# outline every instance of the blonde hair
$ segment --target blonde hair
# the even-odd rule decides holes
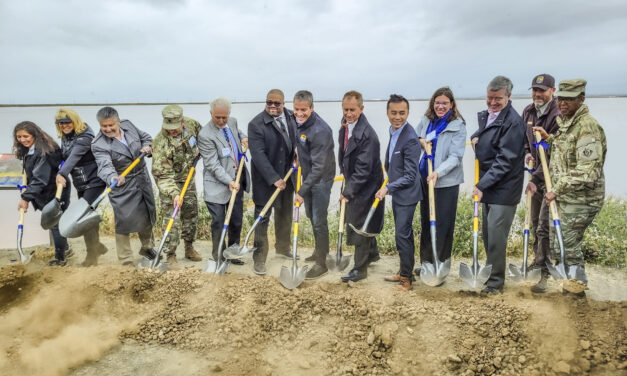
[[[358,106],[363,106],[363,97],[361,93],[357,91],[353,90],[346,92],[343,97],[342,102],[348,98],[352,98],[351,97],[356,99],[358,103]]]
[[[79,115],[73,110],[68,108],[60,108],[57,112],[55,116],[55,121],[59,119],[63,119],[69,117],[72,122],[74,126],[74,133],[79,134],[87,129],[87,125],[83,122]],[[56,126],[58,137],[62,139],[63,133],[59,123],[57,123]]]

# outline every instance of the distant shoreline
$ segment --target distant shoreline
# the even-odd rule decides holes
[[[101,106],[105,105],[110,106],[144,106],[165,105],[174,103],[184,105],[207,105],[211,102],[183,102],[169,101],[167,102],[126,102],[104,103],[60,103],[38,104],[0,104],[0,107],[42,107],[85,106]],[[586,98],[625,98],[627,95],[591,95]],[[263,103],[263,101],[234,101],[233,104],[240,104]],[[458,101],[463,100],[484,100],[484,97],[470,97],[466,98],[457,98]],[[530,98],[530,95],[513,95],[511,99],[521,99]],[[365,99],[364,102],[383,102],[387,101],[387,97],[386,99]],[[413,98],[408,101],[429,101],[431,98]],[[316,100],[316,102],[341,102],[341,100]],[[286,103],[291,103],[291,101],[286,101]]]

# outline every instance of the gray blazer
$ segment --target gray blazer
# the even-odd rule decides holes
[[[229,183],[235,179],[237,171],[235,161],[230,151],[230,147],[222,132],[211,119],[201,130],[198,137],[198,147],[203,160],[203,172],[204,200],[211,203],[224,204],[228,203],[231,193],[228,187]],[[235,118],[229,117],[227,125],[230,129],[236,141],[239,150],[242,150],[241,139],[247,137],[245,133],[239,129]],[[250,176],[245,165],[240,183],[247,193],[249,190]],[[229,152],[225,152],[228,148]]]
[[[437,188],[451,187],[463,183],[464,179],[462,159],[465,151],[466,133],[466,129],[464,121],[459,118],[450,122],[445,130],[440,133],[438,140],[434,158],[434,171],[438,173],[438,179],[435,186]],[[424,116],[416,127],[416,132],[420,138],[426,138],[426,133],[430,120]],[[421,151],[420,159],[424,155],[424,150]]]
[[[125,185],[117,186],[108,194],[114,212],[116,233],[127,234],[141,231],[153,225],[156,219],[155,204],[150,177],[145,161],[143,159],[126,177]],[[152,139],[149,134],[138,129],[129,120],[121,120],[120,127],[124,132],[128,146],[113,138],[108,137],[99,132],[92,142],[91,149],[98,167],[98,177],[110,185],[114,177],[119,175],[141,154],[140,149],[145,146],[151,146]]]

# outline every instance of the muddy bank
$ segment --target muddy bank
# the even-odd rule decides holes
[[[193,267],[162,274],[114,265],[114,252],[109,252],[99,267],[83,268],[76,266],[61,268],[43,267],[44,258],[39,258],[26,268],[11,266],[0,269],[0,362],[0,375],[172,375],[447,375],[564,375],[568,374],[619,375],[627,373],[627,301],[605,302],[562,294],[554,282],[549,293],[540,295],[530,293],[528,287],[509,285],[504,294],[496,297],[483,297],[458,285],[457,278],[451,278],[443,288],[433,289],[418,285],[409,293],[395,292],[392,285],[382,281],[382,276],[397,267],[397,258],[385,257],[370,271],[368,281],[347,285],[338,281],[338,275],[327,275],[322,280],[304,283],[294,291],[283,289],[276,277],[283,261],[270,258],[268,277],[250,276],[251,263],[240,267],[232,266],[226,276],[205,275]],[[599,276],[591,269],[591,294]],[[624,287],[624,272],[613,277]],[[70,263],[76,265],[83,256],[78,256]]]

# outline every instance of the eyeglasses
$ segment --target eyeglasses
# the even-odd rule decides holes
[[[447,106],[451,104],[451,102],[434,102],[434,106]]]
[[[272,107],[272,106],[279,107],[283,104],[282,102],[274,101],[267,100],[266,103],[267,106]]]

